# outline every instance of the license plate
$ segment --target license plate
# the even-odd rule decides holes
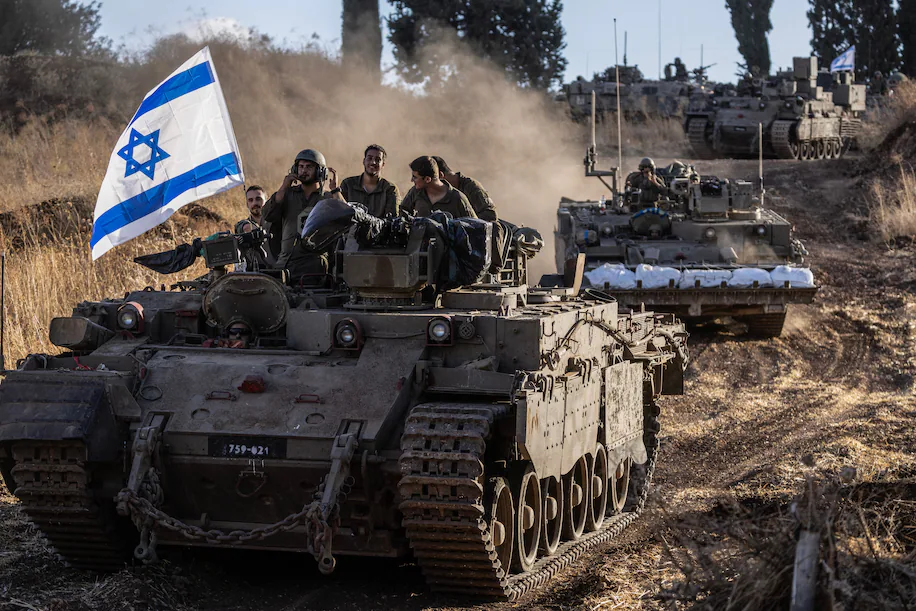
[[[214,457],[260,459],[286,458],[287,440],[283,438],[261,437],[218,436],[209,438],[209,455]]]
[[[734,131],[745,132],[746,130],[746,128],[741,126],[736,126],[735,128],[734,126]]]

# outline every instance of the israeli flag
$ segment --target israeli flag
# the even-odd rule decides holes
[[[208,48],[204,48],[146,95],[115,147],[96,203],[91,244],[93,261],[115,246],[131,240],[165,221],[178,209],[192,202],[244,184],[244,178],[238,147],[222,92]]]
[[[830,71],[831,73],[845,71],[854,71],[855,67],[855,46],[852,46],[831,62]]]

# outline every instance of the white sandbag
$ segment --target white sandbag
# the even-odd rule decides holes
[[[669,288],[669,281],[673,281],[673,286],[677,286],[680,280],[681,275],[680,271],[674,268],[639,264],[636,269],[635,274],[637,281],[641,281],[642,288],[647,289],[652,289]]]
[[[690,289],[695,288],[698,280],[700,288],[719,288],[723,282],[727,282],[731,277],[731,270],[684,270],[681,274],[681,278],[678,286],[682,289]]]
[[[778,288],[783,288],[787,280],[792,288],[814,288],[814,282],[813,274],[809,268],[802,268],[785,265],[781,265],[774,268],[770,273],[771,279],[774,286]]]
[[[734,288],[753,288],[756,280],[758,288],[769,287],[773,285],[770,273],[766,270],[758,268],[741,268],[733,271],[731,279],[728,282],[728,286]]]
[[[606,263],[598,267],[583,274],[594,287],[604,287],[606,283],[609,289],[636,289],[636,274],[621,264],[614,264]]]

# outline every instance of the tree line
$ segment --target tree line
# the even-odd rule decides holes
[[[392,11],[387,18],[388,39],[393,47],[396,74],[407,83],[422,83],[436,78],[452,59],[451,47],[442,43],[459,40],[479,56],[496,64],[521,86],[542,89],[561,84],[567,63],[563,56],[565,32],[561,23],[562,0],[390,0]],[[871,79],[878,70],[886,75],[897,69],[916,77],[916,0],[884,0],[808,0],[807,16],[812,30],[811,50],[826,63],[855,44],[857,77]],[[46,54],[79,55],[110,53],[110,41],[97,36],[100,23],[100,2],[69,0],[0,0],[0,56],[27,51]],[[382,27],[378,0],[343,0],[341,47],[342,62],[347,65],[359,65],[379,79],[382,48]],[[767,35],[772,29],[770,14],[774,0],[725,0],[742,57],[748,69],[756,65],[762,75],[770,72],[771,64]]]

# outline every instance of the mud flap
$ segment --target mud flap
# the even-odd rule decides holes
[[[89,461],[111,461],[117,458],[121,443],[114,415],[107,399],[104,381],[71,381],[27,380],[14,378],[6,380],[0,388],[0,444],[22,441],[50,441],[79,440],[87,444]]]

